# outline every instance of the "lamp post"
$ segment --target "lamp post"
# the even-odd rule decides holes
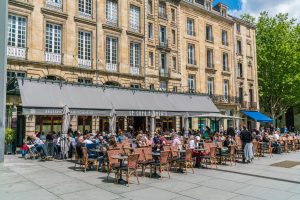
[[[7,55],[7,17],[8,13],[7,9],[8,5],[8,0],[1,0],[0,3],[0,24],[2,28],[0,30],[0,163],[4,161],[4,154],[5,134],[5,118],[6,98],[6,75]]]

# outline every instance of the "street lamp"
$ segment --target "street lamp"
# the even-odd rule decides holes
[[[0,163],[4,161],[4,157],[5,131],[5,119],[6,99],[6,75],[7,55],[7,26],[8,4],[8,0],[0,0],[0,26],[2,27],[0,30]]]

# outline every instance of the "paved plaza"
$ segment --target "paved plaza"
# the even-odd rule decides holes
[[[35,160],[27,160],[21,159],[16,156],[6,156],[5,163],[0,166],[0,200],[35,200],[45,200],[68,199],[72,200],[99,199],[108,200],[112,199],[116,200],[120,199],[155,200],[187,200],[191,199],[218,200],[228,199],[235,200],[250,200],[254,199],[281,200],[300,200],[300,165],[290,168],[272,167],[271,164],[286,160],[295,161],[300,161],[300,152],[280,155],[276,155],[272,158],[264,157],[266,158],[255,159],[253,164],[238,164],[235,166],[218,166],[218,170],[212,169],[195,169],[195,174],[190,173],[186,174],[171,173],[171,179],[163,178],[165,179],[140,178],[141,185],[136,184],[136,178],[132,178],[133,183],[129,187],[115,184],[113,179],[106,180],[106,173],[98,173],[94,171],[89,171],[85,173],[78,171],[74,171],[74,164],[68,161],[51,161],[43,162]]]

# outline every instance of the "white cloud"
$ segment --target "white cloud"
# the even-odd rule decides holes
[[[288,13],[290,17],[297,18],[297,21],[300,22],[300,11],[299,13],[300,7],[300,0],[241,0],[242,5],[242,9],[240,10],[230,10],[231,14],[235,16],[239,16],[244,13],[249,13],[254,16],[257,17],[259,16],[260,12],[264,11],[268,11],[271,16],[273,16],[281,12],[284,13]]]

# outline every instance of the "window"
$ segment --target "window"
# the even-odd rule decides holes
[[[161,53],[161,54],[160,58],[161,56],[160,62],[161,70],[165,72],[167,71],[167,57],[165,53]]]
[[[163,46],[167,46],[167,31],[165,26],[160,26],[160,45]]]
[[[62,9],[62,0],[46,0],[46,5],[49,7],[58,9]]]
[[[81,83],[88,84],[92,84],[92,79],[88,78],[78,78],[78,82]]]
[[[106,0],[106,17],[107,23],[112,24],[112,25],[117,26],[118,24],[118,4],[117,0]]]
[[[140,89],[140,84],[139,84],[133,83],[135,84],[131,84],[130,87],[130,88],[135,89]]]
[[[118,42],[117,38],[111,37],[107,37],[106,40],[106,63],[112,64],[115,65],[117,64],[117,46]]]
[[[252,52],[251,44],[247,44],[247,55],[248,57],[252,57],[252,55],[251,50]]]
[[[238,77],[242,78],[243,76],[243,67],[242,63],[238,63],[238,70],[237,68],[238,73]]]
[[[130,66],[134,68],[139,68],[140,66],[140,44],[138,43],[130,43]]]
[[[79,65],[88,66],[90,67],[91,65],[91,32],[79,31],[78,34],[78,59]]]
[[[228,100],[229,92],[229,81],[228,80],[224,80],[224,96],[225,100]]]
[[[46,52],[51,53],[60,54],[61,52],[61,25],[47,23],[46,26]]]
[[[211,3],[211,2],[207,0],[205,0],[204,4],[204,8],[209,11],[211,11],[211,6],[212,8]]]
[[[10,15],[8,15],[8,46],[10,46],[22,48],[26,48],[26,27],[27,25],[26,18],[18,16]]]
[[[192,44],[188,44],[188,64],[195,65],[195,46]]]
[[[26,74],[23,72],[9,71],[7,71],[7,82],[11,80],[11,79],[18,78],[22,78],[26,77]]]
[[[222,31],[222,45],[227,46],[228,46],[228,35],[227,31],[223,30]]]
[[[159,2],[159,16],[163,18],[167,18],[166,9],[166,4],[163,2]]]
[[[239,97],[240,103],[242,103],[244,99],[243,89],[241,86],[239,89]]]
[[[175,22],[176,20],[176,13],[175,9],[172,8],[171,11],[172,21]]]
[[[249,64],[248,67],[248,73],[247,74],[249,79],[253,79],[253,69],[251,64]]]
[[[237,43],[237,54],[242,55],[242,44],[240,40],[238,40]]]
[[[228,53],[223,53],[223,71],[229,71],[228,64]]]
[[[176,34],[175,30],[172,30],[172,44],[175,45],[176,43]]]
[[[213,78],[208,78],[208,95],[210,95],[210,96],[214,94],[214,82]]]
[[[149,90],[150,90],[154,91],[155,89],[154,84],[150,84],[149,86]]]
[[[206,40],[209,41],[213,41],[213,39],[212,26],[210,25],[206,25]]]
[[[149,39],[153,39],[153,23],[148,23],[148,37]]]
[[[177,68],[177,66],[176,57],[172,57],[173,65],[173,69],[176,70]]]
[[[188,77],[188,83],[189,93],[195,93],[195,75],[193,75],[189,74]]]
[[[210,68],[214,68],[213,59],[213,50],[211,49],[207,49],[207,67]]]
[[[167,82],[165,81],[160,81],[160,90],[163,91],[167,91]]]
[[[78,0],[78,7],[79,15],[81,16],[90,18],[92,15],[92,0]]]
[[[140,30],[140,8],[136,6],[131,5],[130,8],[130,28],[132,31],[139,32]]]
[[[152,0],[148,0],[148,14],[150,14],[150,16],[153,12],[153,4]]]
[[[227,10],[223,8],[222,10],[221,8],[221,16],[226,17],[227,15]]]
[[[254,102],[253,93],[253,89],[249,89],[249,102],[252,103]]]
[[[189,18],[187,18],[187,34],[192,36],[196,35],[194,33],[194,20]]]
[[[153,52],[149,52],[149,66],[153,66],[154,59],[154,55]]]
[[[241,33],[241,29],[240,24],[236,24],[236,27],[237,33]]]

